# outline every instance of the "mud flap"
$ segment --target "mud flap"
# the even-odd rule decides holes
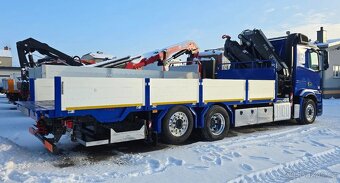
[[[53,142],[51,142],[51,140],[45,137],[40,134],[39,134],[37,129],[33,127],[30,127],[29,130],[30,133],[36,137],[43,143],[45,148],[49,151],[54,154],[59,154],[60,152],[59,150]]]

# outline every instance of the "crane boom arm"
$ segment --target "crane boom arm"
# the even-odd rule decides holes
[[[64,61],[68,65],[75,66],[79,66],[84,65],[79,62],[75,61],[72,57],[56,49],[51,47],[47,44],[39,41],[32,38],[28,38],[28,39],[21,41],[20,41],[16,43],[17,47],[18,55],[21,67],[34,67],[34,61],[30,56],[28,61],[25,55],[38,51],[40,54],[48,56],[54,59],[59,59]]]
[[[32,38],[29,38],[22,41],[16,42],[18,55],[20,66],[22,69],[22,80],[28,80],[28,76],[27,69],[28,68],[36,67],[38,62],[34,61],[32,54],[36,51],[43,55],[47,56],[55,60],[62,60],[66,65],[77,66],[82,66],[83,64],[77,61],[76,61],[70,56],[56,49],[49,46],[48,44],[44,43]],[[28,55],[28,60],[27,58]],[[41,64],[43,63],[38,63]]]
[[[185,41],[185,42],[173,45],[160,50],[158,50],[144,54],[138,59],[133,60],[126,63],[125,68],[128,69],[139,69],[147,65],[157,62],[161,63],[163,65],[167,65],[171,59],[174,59],[184,54],[189,54],[191,58],[195,58],[198,56],[199,50],[199,49],[196,43],[192,41]]]

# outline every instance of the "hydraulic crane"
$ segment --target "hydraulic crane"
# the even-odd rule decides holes
[[[22,82],[20,92],[21,98],[25,101],[28,97],[28,92],[29,88],[28,84],[29,78],[28,69],[46,64],[51,65],[81,66],[92,67],[112,68],[135,69],[143,69],[143,67],[156,62],[160,65],[164,66],[168,65],[171,60],[179,57],[185,54],[188,54],[188,61],[191,61],[198,56],[199,49],[195,42],[191,41],[187,41],[164,48],[133,57],[129,56],[117,59],[109,60],[101,62],[94,64],[89,63],[83,60],[81,60],[79,56],[70,56],[48,45],[37,40],[32,38],[29,38],[22,41],[17,42],[17,50],[20,64],[21,68],[21,80]],[[33,57],[33,52],[37,52],[46,57],[39,59],[36,62]]]

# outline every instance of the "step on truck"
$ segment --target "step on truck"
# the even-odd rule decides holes
[[[57,143],[62,135],[69,133],[72,141],[76,141],[86,146],[92,146],[143,139],[149,142],[157,142],[158,138],[167,143],[174,144],[180,144],[187,140],[194,129],[199,129],[204,140],[210,141],[223,139],[227,135],[229,128],[294,119],[301,124],[312,124],[316,117],[322,114],[322,102],[321,71],[328,68],[327,52],[320,50],[309,42],[305,35],[298,33],[271,39],[267,39],[260,29],[244,30],[239,36],[240,42],[233,41],[230,36],[223,36],[226,40],[224,48],[202,52],[193,61],[175,64],[166,71],[153,71],[141,70],[93,68],[87,71],[87,77],[80,77],[69,73],[86,72],[80,70],[85,68],[66,66],[43,66],[32,71],[36,77],[30,77],[30,100],[25,102],[18,102],[19,109],[36,120],[36,124],[28,130],[40,140],[50,152],[58,152]],[[100,77],[101,73],[106,73],[105,77]]]

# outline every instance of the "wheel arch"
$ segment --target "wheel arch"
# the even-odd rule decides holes
[[[310,94],[303,97],[300,97],[300,115],[298,119],[297,117],[297,122],[300,124],[310,124],[314,122],[316,117],[318,114],[318,107],[317,98],[314,94]],[[305,112],[306,108],[305,107],[305,103],[310,100],[314,102],[315,117],[313,117],[313,120],[309,121],[306,119]]]
[[[318,91],[316,90],[304,89],[306,90],[302,90],[300,93],[299,98],[300,101],[304,99],[304,98],[308,98],[313,100],[316,104],[318,101],[318,96],[317,98]]]
[[[317,98],[315,94],[309,94],[304,97],[305,98],[310,99],[314,101],[315,104],[317,104]]]
[[[309,99],[313,100],[316,106],[316,110],[319,111],[319,107],[321,109],[323,108],[318,105],[322,100],[322,97],[320,92],[318,90],[310,89],[304,89],[300,91],[298,95],[295,95],[294,100],[294,101],[299,103],[300,105],[300,112],[301,112],[303,104],[304,99]]]
[[[310,99],[314,101],[313,102],[315,103],[316,110],[318,111],[318,107],[317,102],[318,104],[317,95],[316,97],[315,93],[311,92],[309,93],[304,94],[306,95],[301,95],[299,99],[300,106],[300,110],[302,110],[304,100],[306,99]]]

